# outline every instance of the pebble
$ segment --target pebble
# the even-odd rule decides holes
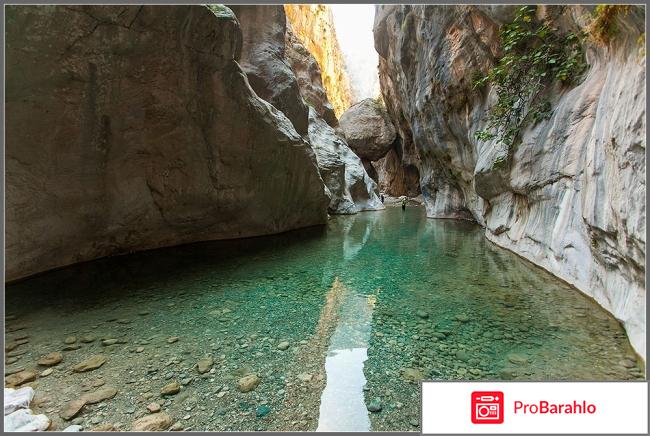
[[[420,310],[416,312],[416,314],[417,316],[423,319],[425,319],[429,317],[429,314],[427,312]]]
[[[265,405],[262,405],[256,408],[256,416],[259,417],[263,417],[267,415],[271,410],[269,406]]]
[[[72,344],[74,345],[68,345],[66,346],[61,350],[66,351],[72,351],[77,350],[81,348],[81,346],[76,344]]]
[[[277,349],[281,350],[283,351],[288,349],[290,345],[290,343],[286,341],[282,341],[277,345]]]
[[[83,399],[77,399],[67,403],[63,410],[60,413],[60,417],[65,420],[70,420],[80,413],[83,408],[86,404],[86,401]]]
[[[70,345],[70,344],[74,344],[77,340],[78,339],[74,336],[69,336],[64,339],[64,343]]]
[[[185,428],[184,427],[180,422],[177,422],[171,426],[169,430],[172,431],[181,431]]]
[[[45,377],[51,375],[54,370],[52,368],[48,368],[46,369],[40,373],[41,378],[42,377]]]
[[[238,384],[238,389],[244,393],[249,392],[253,390],[258,386],[260,382],[260,378],[255,374],[249,374],[239,379]]]
[[[32,371],[22,370],[13,374],[12,374],[5,378],[5,384],[11,386],[18,386],[25,383],[33,381],[37,378],[37,374]]]
[[[90,404],[95,404],[108,399],[112,398],[118,393],[117,389],[110,387],[103,387],[92,393],[84,394],[81,398],[85,403]]]
[[[37,363],[42,366],[54,366],[62,362],[63,358],[63,355],[59,352],[52,352],[41,358]]]
[[[147,406],[147,410],[151,413],[155,413],[160,412],[161,408],[160,404],[156,403],[152,403]]]
[[[96,339],[96,337],[94,335],[90,334],[86,334],[80,338],[80,341],[84,343],[91,343],[95,341]]]
[[[529,361],[528,357],[524,355],[518,354],[512,353],[514,354],[510,354],[507,356],[507,360],[512,363],[518,365],[524,365],[528,363]]]
[[[132,427],[132,431],[163,431],[168,429],[172,424],[172,418],[168,414],[164,413],[157,413],[155,414],[147,415],[135,421]]]
[[[456,315],[455,319],[460,322],[465,323],[469,321],[470,319],[468,315],[464,313],[462,313],[457,315]]]
[[[382,409],[381,399],[377,397],[376,397],[368,404],[367,408],[369,412],[375,413],[380,412]]]
[[[297,378],[303,382],[307,382],[311,381],[313,377],[312,374],[306,373],[300,373],[302,374],[298,374]]]
[[[177,342],[179,339],[179,337],[169,337],[167,340],[168,343],[171,344]]]
[[[201,359],[197,362],[197,369],[200,374],[203,374],[209,372],[212,367],[214,362],[212,357],[208,356]]]
[[[105,356],[101,355],[95,355],[81,362],[73,367],[73,372],[85,372],[93,370],[98,368],[102,366],[107,360]]]
[[[161,394],[162,396],[173,395],[177,394],[180,390],[181,386],[178,382],[174,382],[164,386],[161,390]]]
[[[104,346],[108,346],[116,344],[119,341],[116,339],[106,339],[102,340],[102,345]]]
[[[138,347],[134,350],[138,353],[140,353],[144,351],[144,347]]]

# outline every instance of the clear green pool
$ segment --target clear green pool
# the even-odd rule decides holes
[[[85,408],[75,421],[89,429],[107,422],[128,430],[136,419],[147,414],[146,405],[156,401],[181,427],[196,430],[419,430],[419,379],[564,380],[625,380],[645,377],[619,323],[590,299],[544,271],[485,240],[482,228],[465,222],[426,219],[422,208],[392,209],[332,218],[326,228],[301,230],[278,236],[177,247],[81,264],[7,286],[8,339],[28,335],[29,340],[6,368],[35,368],[37,359],[50,352],[65,349],[64,338],[76,335],[79,349],[64,352],[64,359],[50,375],[36,379],[37,411],[48,415],[60,430],[70,424],[57,417],[64,405],[89,389],[99,379],[119,390],[115,398]],[[103,366],[88,373],[72,373],[69,368],[85,358],[100,353],[108,358]],[[250,371],[262,379],[255,391],[240,393],[236,381]],[[214,360],[213,372],[199,375],[194,364],[209,354]],[[162,398],[159,389],[175,380],[183,386],[178,395]],[[368,413],[366,406],[377,397],[382,407],[380,412]],[[115,345],[102,346],[101,338],[118,339]],[[98,340],[80,342],[85,334],[95,335]],[[282,341],[289,341],[289,349],[277,349]]]

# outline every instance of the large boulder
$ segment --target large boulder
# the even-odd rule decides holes
[[[483,7],[469,6],[382,5],[376,8],[374,32],[376,48],[380,56],[380,76],[383,98],[404,144],[415,144],[419,158],[420,183],[428,216],[439,218],[468,218],[486,226],[486,237],[539,265],[587,293],[623,322],[634,348],[645,357],[645,56],[639,43],[644,30],[645,9],[635,6],[613,18],[616,34],[606,45],[587,38],[582,41],[588,68],[583,80],[572,87],[553,86],[545,97],[553,104],[550,117],[526,128],[512,150],[506,150],[496,141],[478,141],[474,133],[485,126],[488,111],[495,98],[494,89],[473,90],[471,78],[475,72],[487,72],[501,53],[499,26],[512,19],[517,6],[507,5]],[[537,6],[536,14],[564,31],[589,31],[593,6]]]
[[[363,159],[375,161],[384,157],[392,147],[396,137],[396,131],[385,109],[380,101],[372,99],[365,99],[352,106],[340,116],[339,123],[348,144],[357,155]]]
[[[377,194],[377,184],[367,173],[361,160],[323,119],[317,115],[315,109],[310,108],[309,139],[315,152],[321,175],[328,189],[330,197],[329,212],[335,214],[350,214],[365,210],[378,210],[384,208]]]
[[[271,234],[326,222],[327,200],[312,149],[301,138],[288,118],[254,93],[237,62],[241,49],[241,31],[233,12],[222,6],[10,6],[6,8],[6,137],[6,280],[15,279],[42,271],[98,257],[197,241]]]
[[[297,79],[285,56],[285,36],[287,24],[283,5],[237,5],[231,7],[238,19],[242,30],[243,42],[240,64],[247,76],[251,86],[258,96],[270,103],[285,114],[292,122],[297,132],[302,135],[307,133],[308,127],[308,109],[299,92]]]

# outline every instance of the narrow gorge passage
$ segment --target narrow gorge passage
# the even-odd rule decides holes
[[[15,430],[128,431],[420,431],[420,381],[645,381],[645,7],[629,5],[210,5],[124,5],[8,6],[6,10],[6,125],[5,400],[21,393],[30,399],[5,414],[5,425]]]
[[[53,374],[38,379],[37,411],[50,415],[59,428],[67,424],[57,415],[68,403],[100,381],[119,393],[107,403],[89,407],[80,415],[83,425],[110,422],[125,430],[147,403],[159,401],[165,411],[189,428],[211,430],[353,430],[415,430],[419,414],[419,380],[623,380],[644,378],[641,363],[631,364],[634,354],[619,323],[591,300],[535,266],[485,240],[475,224],[426,219],[423,208],[391,209],[332,219],[325,230],[303,230],[284,235],[243,241],[206,243],[89,262],[8,286],[6,307],[17,320],[8,322],[9,336],[27,332],[31,342],[18,361],[6,366],[10,371],[60,348],[64,358]],[[106,363],[90,373],[72,373],[69,368],[98,353],[106,357]],[[259,386],[249,394],[238,391],[236,381],[249,372],[260,377]],[[176,380],[182,387],[178,395],[160,398],[160,389]],[[201,376],[195,364],[207,355],[214,357],[212,369]],[[378,397],[383,411],[371,414],[365,407]],[[63,343],[71,335],[77,339],[71,346]]]

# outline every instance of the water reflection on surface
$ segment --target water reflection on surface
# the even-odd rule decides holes
[[[125,431],[153,400],[160,401],[163,411],[193,430],[380,430],[419,431],[419,379],[464,380],[627,380],[644,378],[642,363],[636,360],[621,325],[596,303],[539,268],[486,241],[481,228],[470,223],[445,220],[427,220],[422,208],[392,209],[331,218],[326,229],[308,229],[271,237],[177,247],[81,264],[7,286],[6,302],[10,330],[7,341],[27,335],[30,342],[19,346],[7,370],[37,367],[38,358],[56,350],[65,353],[63,362],[51,375],[37,379],[37,393],[47,399],[41,411],[63,429],[58,413],[67,402],[84,394],[84,387],[99,378],[120,393],[99,406],[88,406],[79,414],[83,427],[91,429],[94,421],[120,423]],[[104,354],[108,360],[100,369],[79,375],[69,370],[73,365],[95,354]],[[252,371],[262,380],[254,392],[238,392],[237,379]],[[97,339],[64,352],[63,340],[72,334],[78,338],[92,333]],[[160,399],[160,388],[174,380],[184,383],[179,395]],[[198,375],[195,363],[208,355],[214,359],[213,372]],[[365,405],[376,398],[381,399],[382,411],[369,414]],[[113,346],[101,345],[104,338],[119,339]],[[288,341],[289,349],[277,346]]]

